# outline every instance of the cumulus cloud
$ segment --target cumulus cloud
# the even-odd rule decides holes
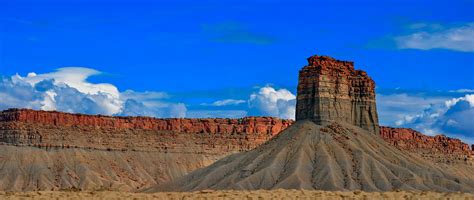
[[[451,97],[439,96],[430,96],[423,93],[392,93],[390,94],[377,94],[377,107],[379,115],[379,120],[381,124],[385,125],[394,126],[398,126],[403,125],[405,121],[409,121],[421,114],[427,109],[429,109],[435,106],[443,105],[445,101]]]
[[[44,102],[44,95],[42,92],[38,91],[29,84],[23,81],[16,80],[11,77],[2,77],[0,84],[0,109],[5,109],[14,107],[18,107],[34,109],[41,109],[44,105],[43,100]]]
[[[270,116],[274,116],[286,119],[295,119],[295,114],[296,96],[289,91],[285,89],[281,89],[277,90],[269,86],[260,88],[258,92],[251,94],[249,101],[249,107],[258,110],[261,114]]]
[[[96,114],[124,116],[180,117],[212,117],[237,118],[249,115],[260,116],[272,116],[294,120],[296,99],[295,95],[285,89],[277,90],[269,86],[261,88],[257,91],[249,94],[248,99],[226,98],[209,103],[191,105],[191,111],[186,104],[173,100],[173,96],[165,92],[147,91],[142,92],[131,90],[120,91],[116,86],[106,83],[94,83],[87,81],[89,77],[102,74],[100,72],[91,68],[67,67],[48,73],[39,74],[32,72],[25,76],[15,75],[8,77],[0,77],[0,109],[17,108],[27,108],[39,110],[54,110],[73,113]]]
[[[402,49],[419,49],[423,50],[436,49],[446,49],[458,51],[470,52],[474,51],[474,23],[470,23],[465,25],[446,29],[439,28],[439,29],[421,31],[417,32],[407,35],[396,37],[395,40],[397,46]]]
[[[427,102],[419,101],[419,97],[412,97],[406,98],[411,100],[415,103],[420,103],[421,111],[412,113],[402,114],[399,116],[394,116],[399,118],[396,122],[396,126],[413,128],[429,135],[444,134],[449,136],[462,138],[463,140],[474,143],[474,123],[472,123],[472,119],[474,119],[474,94],[468,94],[462,97],[452,98],[441,100],[443,98],[435,98],[431,100],[427,97]],[[384,100],[382,99],[381,103],[384,104]],[[429,104],[425,104],[429,101],[431,101]],[[402,107],[402,105],[396,105]]]
[[[17,74],[11,77],[2,77],[0,84],[0,109],[15,108],[26,108],[48,110],[55,110],[73,113],[98,114],[111,115],[141,115],[159,117],[184,117],[186,113],[186,106],[181,103],[171,103],[159,100],[167,97],[167,93],[155,92],[137,92],[130,90],[121,93],[116,86],[106,83],[92,83],[87,81],[88,77],[100,74],[100,72],[93,69],[77,67],[69,67],[65,68],[61,68],[54,72],[42,74],[37,74],[33,72],[24,77]]]

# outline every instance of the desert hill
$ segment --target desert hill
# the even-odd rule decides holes
[[[244,190],[267,189],[298,189],[339,190],[390,191],[397,189],[408,190],[427,190],[443,192],[454,191],[474,192],[474,175],[458,173],[446,165],[436,164],[413,154],[409,154],[389,145],[380,138],[374,137],[370,132],[355,126],[336,122],[326,125],[319,125],[309,120],[300,120],[267,143],[253,150],[228,156],[205,168],[197,170],[179,179],[171,184],[166,184],[153,188],[147,191],[190,191],[208,189],[231,189]]]
[[[120,117],[98,116],[18,109],[11,109],[0,113],[0,190],[16,191],[76,189],[81,190],[109,190],[134,191],[172,180],[196,169],[207,166],[226,155],[251,149],[263,143],[287,127],[292,121],[268,117],[251,117],[239,119],[157,119],[146,117]]]
[[[240,190],[277,189],[356,190],[372,191],[415,190],[449,192],[455,191],[474,192],[474,180],[473,167],[465,163],[461,165],[447,165],[422,158],[417,154],[402,150],[403,144],[396,147],[385,141],[380,136],[375,101],[375,82],[362,70],[355,70],[352,62],[341,61],[325,56],[313,56],[308,59],[308,64],[300,72],[298,88],[296,122],[273,139],[253,150],[228,156],[207,167],[195,171],[177,180],[150,188],[148,192],[163,191],[188,191],[208,189],[236,189]],[[385,135],[395,135],[389,130],[385,130]]]

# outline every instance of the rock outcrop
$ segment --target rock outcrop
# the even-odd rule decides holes
[[[463,161],[471,156],[472,152],[468,144],[465,143],[458,139],[444,136],[445,135],[428,136],[411,129],[405,128],[395,128],[380,126],[380,136],[386,141],[392,145],[404,150],[406,150],[420,154],[424,157],[441,162],[450,162],[458,160]]]
[[[378,134],[378,117],[376,108],[375,95],[374,89],[375,85],[374,81],[362,70],[354,70],[354,62],[342,61],[326,56],[314,56],[308,58],[308,65],[299,71],[299,77],[296,114],[296,121],[300,120],[309,119],[318,124],[330,121],[340,121],[349,123],[363,128],[375,134]]]
[[[0,142],[8,144],[47,147],[73,147],[103,149],[129,149],[140,150],[159,149],[169,151],[181,152],[223,154],[251,149],[265,142],[290,125],[292,121],[269,117],[248,117],[240,119],[159,119],[147,117],[118,117],[72,114],[50,111],[38,111],[22,109],[13,109],[0,112]]]
[[[290,125],[291,120],[284,120],[272,117],[247,117],[239,119],[212,118],[202,119],[180,118],[160,119],[149,117],[116,117],[96,115],[72,114],[53,111],[38,111],[26,109],[10,109],[0,113],[0,122],[19,122],[59,126],[65,127],[80,126],[95,127],[117,129],[132,129],[155,130],[160,131],[164,130],[181,132],[186,133],[198,133],[221,134],[242,133],[242,132],[254,134],[275,134],[281,131]]]

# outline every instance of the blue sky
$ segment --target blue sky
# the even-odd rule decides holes
[[[447,126],[449,120],[459,123],[471,115],[470,96],[474,87],[474,0],[451,1],[447,4],[443,1],[359,1],[351,3],[347,1],[187,1],[71,1],[47,0],[40,1],[0,0],[0,74],[3,78],[0,94],[4,101],[0,108],[25,107],[97,114],[147,115],[159,117],[239,117],[247,115],[268,115],[287,117],[292,115],[298,70],[306,64],[306,58],[314,54],[330,55],[339,59],[355,61],[356,67],[365,70],[376,81],[382,124],[412,127],[425,132],[442,133],[472,138],[474,129],[462,130]],[[447,102],[454,99],[469,104],[455,120]],[[424,119],[436,112],[439,119]],[[81,94],[76,98],[71,98],[70,94]]]

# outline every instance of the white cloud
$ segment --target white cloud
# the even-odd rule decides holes
[[[43,105],[42,101],[44,100],[43,94],[33,88],[29,83],[23,82],[14,81],[9,77],[4,77],[6,78],[1,78],[0,83],[0,109],[4,109],[8,108],[17,107],[35,109],[40,109]]]
[[[87,77],[100,74],[100,72],[93,69],[77,67],[68,67],[66,68],[61,68],[54,72],[42,74],[37,74],[33,72],[24,77],[17,74],[11,77],[5,77],[1,78],[0,87],[0,96],[2,100],[0,103],[0,109],[15,108],[26,108],[48,110],[54,110],[75,113],[115,115],[139,115],[159,117],[186,117],[186,106],[181,103],[173,103],[160,100],[168,97],[167,93],[159,92],[137,92],[129,90],[120,93],[117,87],[111,84],[105,83],[92,83],[87,81]]]
[[[210,104],[204,103],[200,105],[205,106],[215,106],[219,107],[223,106],[238,105],[248,102],[244,100],[228,99],[224,99],[226,100],[222,100],[216,101]]]
[[[22,77],[18,75],[16,77],[34,85],[42,81],[51,79],[55,81],[55,84],[60,85],[64,84],[76,89],[82,93],[89,94],[96,94],[103,93],[114,97],[118,97],[119,93],[118,89],[114,85],[105,83],[100,83],[98,84],[86,82],[88,77],[101,74],[102,73],[94,69],[79,67],[67,67],[63,68],[59,68],[56,72],[47,73],[43,74],[37,74],[33,72],[29,73],[26,77]]]
[[[380,110],[381,115],[387,114],[391,114],[396,126],[413,128],[423,133],[431,135],[440,134],[444,134],[453,137],[458,137],[466,141],[473,143],[474,141],[474,123],[472,122],[474,118],[474,94],[468,94],[462,97],[453,98],[443,97],[426,97],[412,96],[405,94],[403,94],[401,99],[399,93],[394,95],[388,95],[387,98],[393,98],[387,103],[382,95],[382,99],[378,100],[378,103],[382,108],[396,101],[400,101],[400,103],[393,105],[393,111],[398,109],[402,110],[406,109],[410,112],[400,112],[400,115],[392,114],[390,110]],[[415,105],[417,104],[421,105],[419,109],[410,106],[406,107],[406,105]]]
[[[458,51],[470,52],[474,51],[474,23],[470,23],[463,26],[455,27],[447,29],[442,30],[428,31],[423,31],[417,32],[407,35],[396,37],[395,41],[398,47],[402,49],[419,49],[423,50],[436,49],[448,49]]]
[[[438,106],[443,105],[444,102],[450,99],[450,97],[439,96],[435,97],[422,94],[395,93],[391,94],[377,94],[377,108],[379,115],[379,120],[382,125],[395,126],[400,126],[410,121],[411,121],[424,112],[424,110],[432,108],[434,106]]]
[[[286,119],[295,119],[295,114],[296,96],[289,91],[285,89],[276,90],[269,86],[265,87],[261,88],[258,92],[254,93],[250,96],[249,103],[250,108],[255,108],[263,115],[274,116]]]

